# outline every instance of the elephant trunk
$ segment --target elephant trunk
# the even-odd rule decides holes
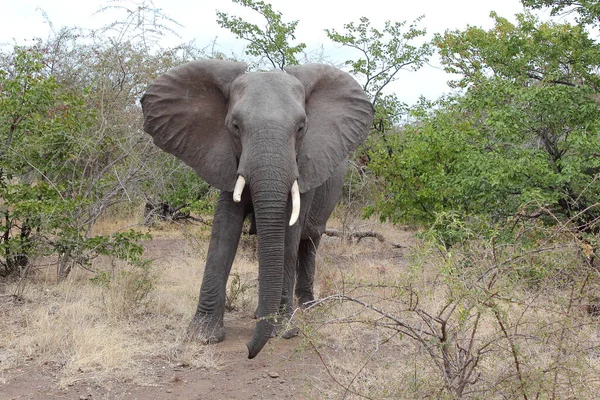
[[[288,191],[284,189],[283,193],[253,193],[253,197],[259,194],[268,198],[268,200],[254,200],[254,207],[258,239],[259,277],[259,296],[258,319],[253,337],[248,343],[249,358],[255,357],[273,334],[274,323],[278,313],[282,294],[285,232]]]
[[[282,318],[278,314],[283,289],[284,255],[286,226],[289,222],[289,210],[288,205],[291,187],[296,178],[294,171],[296,161],[292,158],[278,156],[273,154],[264,154],[254,157],[248,164],[248,172],[249,188],[252,196],[258,239],[259,277],[259,290],[258,321],[252,338],[247,344],[249,352],[248,358],[254,358],[261,350],[273,334],[274,324],[278,318]],[[279,164],[276,168],[271,164],[279,158]]]

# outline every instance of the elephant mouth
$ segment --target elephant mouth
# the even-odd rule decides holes
[[[299,215],[300,211],[300,192],[298,182],[299,181],[295,180],[291,188],[292,204],[292,210],[289,223],[289,226],[293,226],[298,220]],[[246,183],[245,179],[242,175],[238,175],[233,194],[233,201],[237,203],[241,202],[241,197]]]

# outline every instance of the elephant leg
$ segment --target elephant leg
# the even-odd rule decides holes
[[[300,230],[296,227],[292,227],[286,236],[285,256],[284,267],[284,282],[281,303],[281,310],[287,317],[293,312],[294,298],[294,288],[296,280],[296,272],[298,261],[298,252],[300,240]]]
[[[219,342],[225,339],[225,331],[223,325],[223,319],[225,308],[226,284],[236,252],[241,234],[244,219],[246,214],[245,209],[249,200],[247,195],[243,197],[241,203],[233,203],[231,192],[222,192],[217,202],[204,274],[197,309],[188,329],[188,335],[191,339],[209,343]]]
[[[283,326],[278,327],[279,332],[285,339],[297,336],[298,332],[297,328],[285,326],[293,314],[294,308],[294,288],[296,277],[296,271],[298,252],[298,247],[300,239],[300,229],[296,226],[288,229],[286,237],[283,285],[280,307],[280,313],[283,318],[282,321]]]
[[[299,218],[297,223],[290,227],[288,226],[286,230],[283,283],[282,294],[280,305],[280,314],[283,318],[282,322],[287,325],[276,328],[279,334],[283,337],[287,339],[298,335],[299,330],[286,324],[292,316],[294,309],[294,289],[296,281],[299,249],[303,229],[306,223],[310,211],[314,196],[314,191],[310,191],[305,193],[301,194],[301,208]],[[288,216],[291,212],[291,202],[289,203]]]
[[[337,168],[332,176],[322,185],[314,190],[314,195],[312,201],[310,210],[299,247],[298,256],[297,279],[295,293],[301,307],[306,307],[310,302],[314,301],[313,287],[315,275],[315,271],[316,253],[320,243],[322,234],[326,229],[326,223],[334,209],[341,194],[343,188],[347,167],[347,162],[343,161]]]
[[[253,213],[249,215],[250,221],[249,235],[256,235],[257,233],[256,221],[254,213]]]
[[[280,305],[279,314],[284,317],[290,317],[293,311],[293,297],[296,274],[297,252],[300,235],[299,229],[296,227],[288,227],[286,231],[285,248],[284,259],[283,284],[282,295]],[[260,304],[259,304],[253,316],[256,320],[260,314]]]
[[[321,238],[321,236],[315,236],[311,238],[300,240],[298,255],[297,280],[295,292],[301,307],[305,307],[310,302],[314,300],[313,288],[315,273],[316,252],[318,248]]]

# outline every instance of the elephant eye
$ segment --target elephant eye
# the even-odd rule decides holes
[[[232,125],[233,129],[237,132],[239,132],[240,129],[238,124],[237,121],[232,121]]]
[[[297,132],[299,133],[303,131],[305,127],[304,123],[303,125],[302,123],[299,127]]]

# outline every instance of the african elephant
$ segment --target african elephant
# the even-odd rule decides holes
[[[204,60],[186,63],[165,73],[150,86],[141,100],[144,117],[144,129],[160,148],[178,157],[195,170],[201,178],[221,191],[217,202],[204,275],[197,308],[189,329],[192,339],[219,343],[225,336],[223,320],[227,280],[240,238],[243,222],[247,215],[254,213],[258,238],[259,284],[258,318],[252,339],[248,342],[249,358],[255,357],[273,334],[277,322],[292,311],[294,290],[300,304],[313,300],[313,286],[315,254],[327,220],[340,196],[346,169],[348,154],[364,141],[372,124],[373,108],[362,88],[350,75],[331,66],[316,64],[286,67],[285,71],[249,72],[245,63],[216,60]]]

